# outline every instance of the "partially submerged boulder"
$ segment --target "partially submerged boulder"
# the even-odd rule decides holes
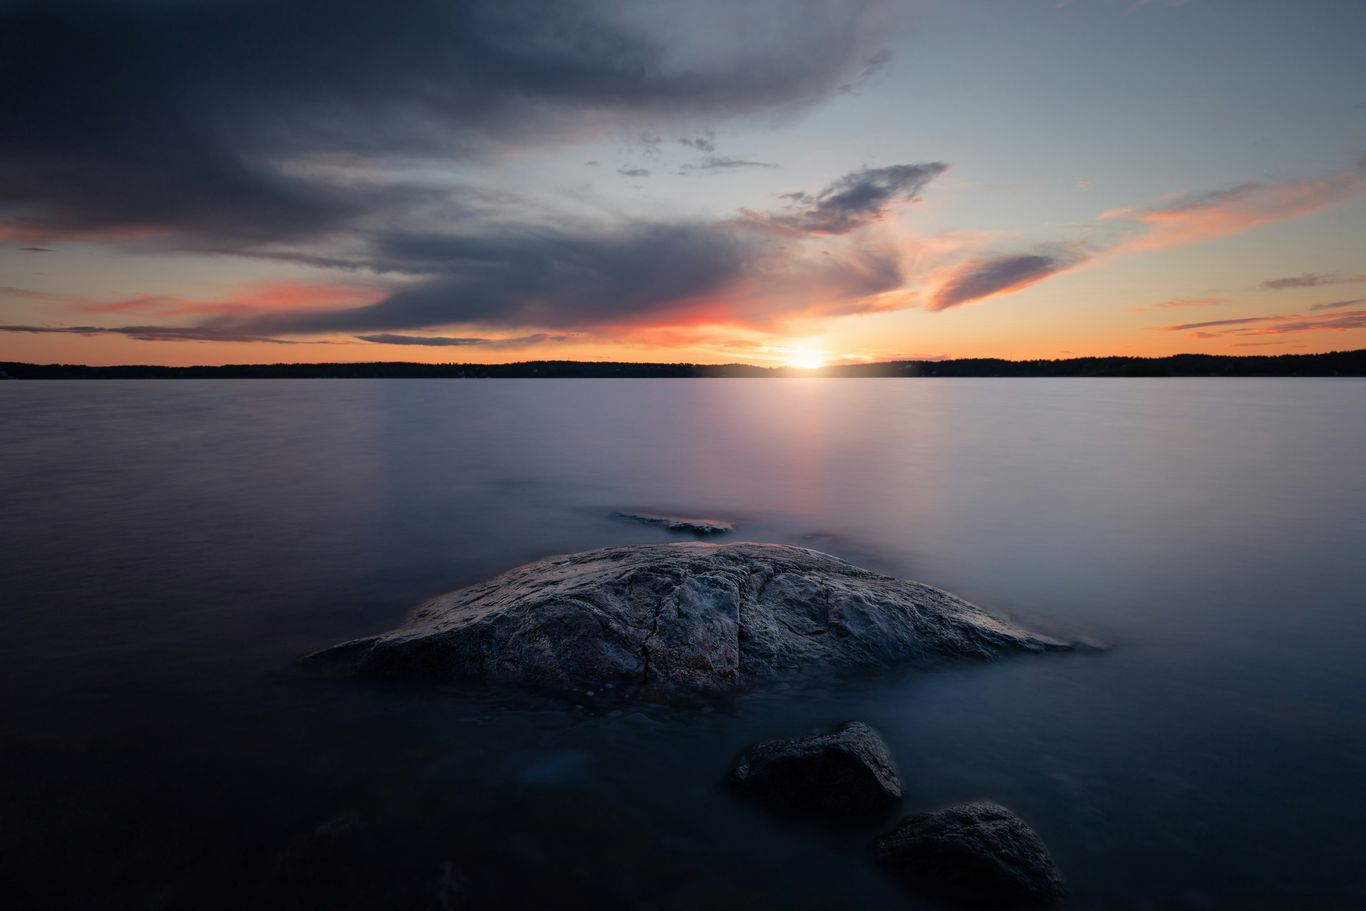
[[[727,520],[708,517],[692,517],[662,514],[627,512],[618,511],[612,514],[616,517],[663,527],[667,530],[701,536],[716,536],[734,532],[734,524]]]
[[[345,643],[309,656],[307,663],[345,667],[368,676],[435,681],[478,681],[566,690],[616,686],[643,687],[661,694],[727,694],[790,675],[881,670],[919,660],[943,658],[989,659],[1004,653],[1068,648],[1067,643],[1027,632],[937,588],[874,573],[820,552],[789,546],[746,543],[715,545],[698,542],[615,547],[544,559],[511,570],[491,580],[438,597],[421,606],[404,625],[388,633]]]
[[[874,729],[863,722],[844,723],[823,734],[795,739],[768,741],[749,748],[738,757],[726,781],[734,790],[777,812],[840,823],[877,822],[900,800],[902,792],[896,766],[885,743]]]
[[[890,832],[876,839],[873,849],[876,860],[911,886],[936,899],[991,908],[1044,907],[1056,904],[1066,893],[1065,885],[1041,838],[1022,820],[1006,808],[990,801],[976,801],[906,817]]]

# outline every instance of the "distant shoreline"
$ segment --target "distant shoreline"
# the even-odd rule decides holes
[[[1187,354],[1156,358],[1104,357],[1015,361],[1001,359],[915,360],[832,366],[812,370],[732,364],[718,365],[613,362],[537,361],[502,364],[430,364],[406,362],[229,365],[176,367],[148,365],[97,366],[0,362],[0,379],[37,380],[122,379],[204,379],[421,378],[432,379],[537,378],[761,378],[816,377],[851,378],[888,377],[993,377],[1014,378],[1049,377],[1366,377],[1366,349],[1328,353],[1246,356]]]

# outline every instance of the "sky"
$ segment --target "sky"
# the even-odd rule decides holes
[[[0,29],[0,360],[100,364],[195,364],[360,361],[496,362],[575,359],[813,366],[910,358],[1299,353],[1366,348],[1366,4],[1358,0],[690,0],[683,2],[444,0],[2,0]]]

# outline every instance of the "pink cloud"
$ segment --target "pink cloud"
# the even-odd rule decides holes
[[[1271,184],[1250,183],[1224,190],[1179,197],[1160,205],[1144,209],[1118,209],[1102,213],[1101,218],[1134,222],[1145,228],[1143,232],[1119,244],[1118,250],[1159,250],[1212,240],[1242,232],[1258,226],[1309,215],[1356,197],[1366,191],[1366,170],[1359,166],[1320,179]]]
[[[66,298],[74,310],[87,313],[155,313],[164,317],[199,315],[247,315],[265,312],[370,304],[382,297],[385,291],[373,287],[292,282],[273,282],[253,285],[217,300],[206,300],[173,296],[140,295],[108,301]]]
[[[1042,251],[982,256],[940,272],[934,281],[938,288],[928,300],[928,309],[943,310],[969,302],[1010,294],[1050,277],[1116,253],[1162,250],[1217,239],[1267,224],[1310,215],[1366,193],[1366,157],[1352,167],[1321,178],[1272,184],[1250,183],[1223,190],[1171,197],[1158,205],[1110,210],[1100,214],[1101,219],[1117,226],[1122,231],[1118,239],[1053,244]],[[1212,298],[1174,299],[1135,311],[1214,305],[1221,301]],[[1272,285],[1279,288],[1316,277],[1307,276]]]
[[[1189,332],[1192,338],[1206,339],[1236,336],[1278,335],[1320,331],[1342,332],[1366,329],[1366,310],[1355,310],[1324,317],[1310,317],[1298,314],[1240,318],[1191,323],[1160,327],[1161,332]]]

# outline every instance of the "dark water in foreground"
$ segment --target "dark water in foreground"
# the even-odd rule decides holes
[[[461,903],[740,908],[916,907],[865,861],[869,830],[831,832],[775,821],[732,800],[715,786],[741,745],[853,717],[882,730],[902,768],[908,810],[985,796],[1012,807],[1040,830],[1073,887],[1075,908],[1366,908],[1366,482],[1366,382],[1351,380],[1068,380],[216,381],[0,383],[0,736],[0,903],[17,908],[461,907]],[[737,519],[741,538],[800,544],[943,587],[1045,631],[1110,644],[1106,655],[1033,657],[873,682],[811,685],[701,712],[606,715],[525,697],[305,679],[290,672],[293,658],[320,645],[394,626],[418,600],[545,554],[669,537],[668,532],[607,517],[616,508],[674,509]]]

